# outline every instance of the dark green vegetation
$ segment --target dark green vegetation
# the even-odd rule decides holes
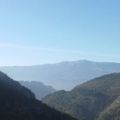
[[[56,90],[60,89],[59,90],[65,89],[63,90],[70,90],[77,85],[82,83],[88,80],[92,79],[96,77],[102,76],[102,75],[116,72],[120,72],[120,63],[98,62],[94,62],[85,60],[81,60],[79,61],[67,62],[63,62],[55,64],[38,65],[34,66],[28,66],[4,67],[0,67],[0,71],[1,70],[6,73],[12,78],[19,81],[23,80],[30,81],[39,81],[47,85],[49,85],[56,89]]]
[[[63,111],[79,119],[82,118],[85,120],[120,120],[120,98],[119,100],[120,92],[120,73],[113,73],[115,74],[111,74],[100,77],[92,80],[76,87],[72,90],[68,92],[64,91],[59,91],[53,94],[48,96],[43,99],[44,103],[45,103],[57,109],[58,110]]]
[[[0,120],[76,120],[71,117],[65,114],[59,112],[53,109],[48,107],[48,106],[44,104],[39,101],[36,100],[32,92],[26,88],[22,86],[17,82],[16,82],[11,79],[6,75],[1,72],[0,73]]]
[[[44,97],[54,92],[55,92],[55,88],[54,90],[51,86],[47,86],[40,82],[34,81],[20,81],[19,83],[24,86],[31,90],[35,95],[35,97],[39,100],[40,100]]]

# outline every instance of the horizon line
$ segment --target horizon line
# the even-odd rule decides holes
[[[28,67],[37,66],[50,65],[59,64],[63,63],[76,62],[87,62],[100,63],[111,63],[120,64],[120,62],[115,61],[117,62],[113,61],[104,61],[96,60],[84,59],[81,59],[77,60],[68,60],[56,62],[44,63],[38,64],[24,65],[0,65],[0,67]]]

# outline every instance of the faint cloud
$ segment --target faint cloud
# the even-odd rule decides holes
[[[28,49],[33,50],[38,50],[52,52],[60,52],[63,53],[61,52],[66,53],[80,53],[80,51],[75,50],[61,49],[49,48],[43,47],[33,46],[29,46],[20,44],[8,43],[0,43],[0,48],[5,48],[10,49],[8,48],[17,49],[25,49],[30,50]]]
[[[48,56],[48,54],[53,57],[54,56],[58,55],[62,57],[61,58],[68,56],[67,58],[68,60],[71,59],[75,58],[82,59],[94,60],[101,61],[119,61],[120,59],[119,55],[115,54],[113,55],[105,53],[100,53],[93,51],[82,51],[78,50],[66,49],[62,49],[48,48],[36,46],[31,46],[19,44],[9,43],[0,43],[0,48],[3,49],[7,50],[11,49],[16,51],[19,50],[24,50],[20,52],[26,51],[26,53],[31,53],[31,51],[42,53],[44,53],[44,57],[47,53]]]

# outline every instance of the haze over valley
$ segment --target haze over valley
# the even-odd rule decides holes
[[[52,64],[47,64],[31,66],[23,66],[7,67],[0,67],[0,70],[4,72],[14,79],[20,81],[36,81],[41,82],[47,85],[49,85],[56,89],[57,90],[62,90],[62,89],[66,90],[70,90],[77,85],[94,78],[97,77],[107,74],[111,73],[120,72],[120,63],[108,62],[95,62],[87,60],[79,60],[79,61],[63,62]]]
[[[120,120],[120,0],[0,0],[0,120]]]

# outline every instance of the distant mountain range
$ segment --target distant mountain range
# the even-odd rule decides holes
[[[11,77],[16,80],[22,81],[20,80],[31,81],[39,81],[47,85],[49,85],[56,89],[59,89],[70,90],[77,85],[84,82],[94,78],[102,75],[116,72],[120,72],[120,63],[101,62],[96,62],[85,60],[82,60],[78,61],[68,62],[64,62],[53,64],[40,65],[32,66],[24,66],[6,67],[0,67],[0,70],[6,73]]]
[[[101,77],[96,78],[80,85],[76,86],[73,90],[69,91],[68,92],[63,90],[61,91],[56,92],[53,94],[49,95],[43,99],[43,102],[52,107],[60,111],[65,112],[69,114],[78,119],[89,120],[120,120],[120,73],[112,73],[114,74],[105,75]]]
[[[20,84],[26,87],[32,91],[35,95],[35,97],[39,100],[40,100],[44,97],[56,91],[56,90],[51,87],[52,86],[47,86],[40,82],[36,81],[19,81]]]
[[[75,120],[75,119],[66,114],[59,112],[51,108],[39,101],[35,99],[34,94],[28,89],[20,85],[18,82],[14,81],[6,75],[4,73],[0,72],[0,120]]]

